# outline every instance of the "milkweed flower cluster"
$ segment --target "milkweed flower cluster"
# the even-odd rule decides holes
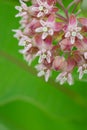
[[[87,18],[82,18],[78,17],[80,12],[81,11],[76,12],[76,8],[81,1],[82,0],[73,0],[65,9],[63,2],[63,0],[32,0],[32,4],[28,4],[29,0],[19,0],[20,2],[20,6],[16,6],[16,9],[20,12],[15,16],[17,17],[21,17],[20,24],[21,25],[19,29],[15,30],[12,31],[16,32],[14,36],[19,40],[19,46],[23,46],[23,49],[19,52],[23,54],[24,58],[28,63],[29,65],[37,56],[38,58],[38,62],[36,66],[35,67],[38,72],[38,77],[44,76],[45,78],[46,83],[52,74],[52,71],[56,71],[58,72],[58,76],[56,78],[56,82],[60,82],[60,84],[67,82],[71,85],[72,85],[74,80],[72,74],[75,68],[78,68],[77,72],[79,73],[79,79],[82,79],[83,75],[87,73]],[[74,7],[70,14],[69,10],[72,6]]]

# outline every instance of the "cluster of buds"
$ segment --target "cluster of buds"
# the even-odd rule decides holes
[[[44,76],[45,77],[45,81],[47,82],[52,73],[52,71],[56,71],[58,72],[58,76],[56,78],[56,82],[60,82],[60,84],[67,82],[71,85],[72,85],[74,80],[72,76],[72,74],[75,68],[76,68],[78,73],[79,73],[79,79],[82,79],[83,75],[87,73],[87,18],[80,18],[79,16],[80,10],[78,10],[78,12],[76,7],[80,4],[81,0],[72,0],[72,2],[67,6],[69,7],[65,7],[63,3],[63,0],[32,0],[31,4],[28,4],[29,0],[19,0],[20,2],[20,6],[16,6],[16,9],[20,12],[15,16],[17,17],[21,17],[20,23],[21,27],[17,30],[13,30],[15,33],[14,37],[15,36],[19,41],[19,45],[24,47],[23,48],[23,49],[19,52],[23,54],[24,58],[28,63],[30,65],[33,60],[37,57],[38,61],[37,65],[35,67],[38,72],[38,77]]]

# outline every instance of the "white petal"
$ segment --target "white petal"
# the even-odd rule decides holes
[[[66,79],[68,78],[64,77],[60,80],[60,84],[62,85],[68,80]]]
[[[77,72],[81,72],[82,70],[82,66],[79,67]]]
[[[32,46],[32,44],[30,44],[22,50],[19,50],[20,53],[25,54]]]
[[[56,80],[56,82],[59,82],[62,78],[63,77],[61,72],[57,77]]]
[[[70,37],[70,32],[68,31],[65,35],[66,38]]]
[[[15,9],[21,12],[22,10],[23,9],[19,6],[16,6]]]
[[[43,32],[43,27],[40,27],[36,29],[35,32]]]
[[[37,15],[38,18],[42,16],[43,16],[43,12],[39,12]]]
[[[51,29],[48,31],[50,33],[48,34],[52,36],[54,33],[53,29]]]
[[[82,40],[83,38],[83,36],[79,33],[77,33],[77,35],[78,39]]]
[[[47,56],[48,54],[51,58],[52,55],[50,51],[47,51]]]
[[[81,27],[76,27],[75,31],[76,29],[76,33],[77,32],[81,31]]]
[[[49,12],[48,8],[47,10],[46,8],[44,11],[45,14],[48,14]]]
[[[40,22],[42,26],[46,26],[46,22],[42,20],[40,20]]]
[[[69,73],[68,76],[67,80],[70,86],[71,85],[73,84],[73,79],[71,73]]]
[[[25,46],[26,43],[27,42],[22,39],[21,38],[18,45],[21,46]]]
[[[39,11],[39,8],[37,7],[32,7],[32,10],[35,11]]]
[[[42,39],[44,40],[48,35],[48,33],[44,32],[42,35]]]
[[[50,56],[47,56],[46,59],[48,63],[51,63],[51,59]]]
[[[82,70],[79,74],[79,79],[81,80],[84,74],[84,72]]]
[[[71,37],[71,44],[74,44],[75,42],[75,37]]]
[[[39,77],[43,76],[45,73],[44,71],[40,71],[37,75]]]
[[[51,74],[50,70],[46,70],[48,71],[45,73],[45,81],[48,82],[48,80]]]
[[[41,0],[36,0],[39,5],[42,5],[43,4]]]
[[[38,62],[39,63],[41,63],[43,60],[42,56],[40,56]]]
[[[87,52],[84,53],[84,57],[87,61]]]
[[[41,55],[41,51],[39,51],[36,53],[36,57]]]

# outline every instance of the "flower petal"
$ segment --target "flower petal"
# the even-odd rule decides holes
[[[38,27],[40,28],[36,28],[35,31],[36,32],[43,32],[43,27]]]
[[[77,20],[74,14],[73,13],[70,17],[69,22],[69,26],[75,26],[73,27],[77,26]]]
[[[68,31],[65,35],[66,38],[69,38],[70,36],[70,32]]]
[[[39,12],[37,15],[38,18],[42,16],[43,16],[43,12]]]
[[[45,73],[45,81],[48,82],[48,80],[51,74],[50,70],[46,70],[48,71]]]
[[[83,26],[87,26],[87,18],[79,18],[78,20]]]
[[[42,35],[42,39],[44,40],[48,35],[48,33],[44,32]]]

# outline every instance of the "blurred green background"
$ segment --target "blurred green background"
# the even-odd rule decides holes
[[[14,38],[13,37],[13,33],[11,30],[19,27],[18,23],[19,19],[17,19],[14,17],[17,12],[14,8],[14,7],[19,4],[17,0],[0,0],[0,130],[87,130],[87,78],[82,81],[78,81],[77,79],[77,75],[74,75],[75,80],[75,84],[72,86],[68,86],[66,83],[64,86],[60,86],[60,85],[55,83],[53,79],[54,79],[56,75],[54,72],[54,76],[52,80],[52,77],[48,83],[44,82],[43,78],[37,78],[36,73],[36,72],[33,67],[28,67],[26,62],[24,61],[22,56],[18,53],[18,51],[20,47],[18,47],[18,41]],[[68,0],[64,3],[68,4],[68,3],[73,0]]]

